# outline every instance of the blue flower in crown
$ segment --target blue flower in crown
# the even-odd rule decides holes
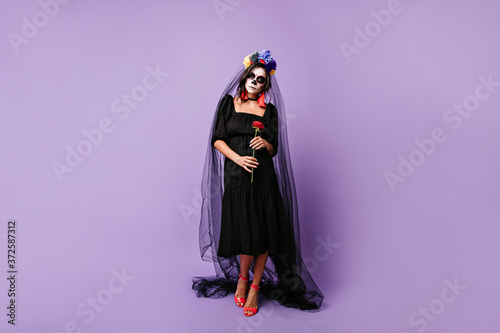
[[[264,60],[267,64],[271,59],[272,61],[271,52],[269,50],[263,49],[259,52],[259,58]]]
[[[277,67],[276,63],[274,59],[272,59],[268,62],[266,62],[266,70],[272,75],[273,75]]]

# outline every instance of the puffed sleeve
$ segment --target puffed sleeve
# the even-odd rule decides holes
[[[217,111],[217,118],[214,132],[212,136],[211,143],[213,147],[216,140],[222,140],[229,144],[229,138],[227,134],[226,127],[227,116],[231,105],[229,103],[233,103],[233,98],[229,93],[220,100]]]
[[[269,137],[270,141],[269,141],[273,146],[273,154],[270,156],[273,157],[277,154],[278,150],[278,139],[279,135],[278,124],[278,114],[277,109],[273,104],[270,109],[271,109],[271,116],[269,121],[269,125],[268,125],[270,130]]]

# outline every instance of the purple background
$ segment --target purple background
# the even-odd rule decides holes
[[[498,123],[500,119],[500,85],[478,88],[482,101],[473,97],[482,77],[500,83],[499,6],[495,1],[333,1],[218,1],[228,7],[219,15],[212,1],[75,1],[60,5],[53,17],[42,14],[45,1],[3,1],[0,12],[1,42],[0,119],[1,179],[0,218],[1,275],[6,276],[6,236],[8,219],[17,219],[17,328],[7,324],[7,279],[0,283],[1,330],[21,332],[367,332],[499,332],[499,192]],[[248,53],[265,48],[271,50],[278,64],[276,75],[287,107],[289,141],[298,196],[303,255],[325,297],[322,309],[316,314],[283,307],[274,301],[260,299],[260,313],[247,319],[230,296],[220,299],[197,299],[191,288],[191,276],[214,275],[213,264],[200,261],[198,243],[201,174],[207,146],[209,124],[222,89]],[[84,130],[91,131],[108,118],[112,127],[74,169],[58,179],[51,164],[64,164],[68,150],[85,144]],[[128,112],[113,112],[114,101],[123,109],[122,95],[134,93],[139,99],[148,66],[169,73]],[[384,173],[398,173],[401,158],[420,164],[391,189]],[[466,113],[459,128],[443,118],[457,104],[466,102],[473,111]],[[434,151],[424,156],[414,140],[428,142],[437,127],[446,141],[434,144]],[[22,37],[24,27],[37,20],[40,28],[22,44],[13,47],[11,33]],[[358,42],[358,51],[347,58],[340,47]],[[389,9],[390,17],[378,14],[383,26],[370,13]],[[356,29],[370,29],[369,44]],[[122,282],[114,277],[123,270],[130,279]],[[329,240],[336,245],[327,252],[321,245]],[[448,285],[455,282],[464,287],[454,293]],[[93,298],[102,307],[90,311]]]

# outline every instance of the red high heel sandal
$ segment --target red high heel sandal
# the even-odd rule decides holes
[[[256,314],[258,310],[258,308],[256,308],[244,307],[244,315],[248,317],[252,316]],[[252,283],[251,283],[250,287],[254,289],[259,290],[261,285],[257,286]],[[246,311],[250,311],[253,313],[248,314],[247,315]]]
[[[244,305],[246,302],[246,298],[242,298],[234,296],[235,302],[238,307],[244,307]],[[244,278],[241,274],[241,271],[238,276],[244,281],[248,281],[249,280],[248,278]],[[238,303],[243,303],[242,305],[238,305]]]

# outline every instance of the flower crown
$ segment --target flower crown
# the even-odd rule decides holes
[[[258,62],[264,63],[266,71],[271,75],[274,75],[276,67],[276,61],[272,58],[271,53],[269,50],[262,49],[260,52],[255,52],[248,55],[244,58],[243,63],[245,66],[245,68],[247,68],[252,64]]]

